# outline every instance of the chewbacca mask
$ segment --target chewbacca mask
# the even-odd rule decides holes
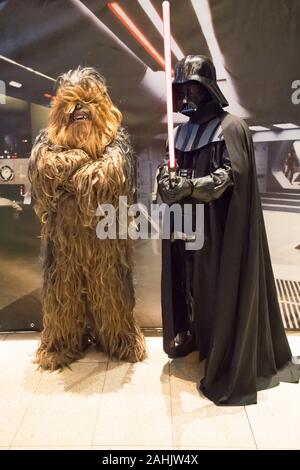
[[[35,141],[30,159],[29,172],[36,212],[42,223],[42,243],[44,251],[43,318],[44,329],[35,359],[41,368],[51,370],[62,368],[80,357],[90,340],[89,334],[99,347],[110,356],[133,362],[142,360],[146,357],[145,340],[133,316],[134,296],[132,273],[132,250],[131,241],[126,239],[99,239],[96,234],[96,227],[99,220],[95,213],[99,204],[113,204],[117,211],[120,196],[126,196],[130,205],[133,199],[134,181],[134,168],[132,151],[126,131],[120,126],[122,115],[112,103],[103,79],[95,69],[79,67],[64,74],[58,80],[56,96],[53,100],[47,128],[42,131]]]

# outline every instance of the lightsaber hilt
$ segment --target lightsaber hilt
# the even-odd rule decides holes
[[[176,183],[176,174],[177,168],[176,166],[172,167],[169,167],[168,165],[169,175],[170,183],[172,188],[174,188]]]

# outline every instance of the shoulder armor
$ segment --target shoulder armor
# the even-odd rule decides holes
[[[203,124],[197,124],[190,121],[179,126],[175,130],[174,135],[174,139],[175,149],[186,152],[200,149],[209,143],[217,141],[223,140],[223,133],[221,125],[222,117],[216,117],[207,123]]]

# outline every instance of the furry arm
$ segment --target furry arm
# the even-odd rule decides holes
[[[78,149],[68,150],[62,147],[53,145],[49,142],[46,132],[42,131],[36,139],[32,151],[29,162],[28,176],[32,187],[32,196],[35,201],[35,210],[39,218],[43,220],[44,215],[51,211],[55,212],[57,201],[61,195],[67,188],[66,186],[69,179],[73,174],[78,169],[89,160],[89,156],[83,151]]]
[[[29,162],[29,178],[32,185],[32,195],[35,202],[35,210],[38,216],[44,221],[48,212],[55,212],[58,200],[62,194],[69,193],[74,194],[83,225],[94,226],[96,221],[95,216],[98,204],[109,203],[117,207],[119,196],[127,196],[129,205],[133,201],[134,189],[134,173],[133,154],[128,135],[124,128],[120,128],[113,142],[107,146],[103,154],[98,160],[94,160],[82,150],[78,149],[67,150],[62,147],[52,145],[44,130],[36,139]]]
[[[97,160],[86,163],[79,168],[74,174],[71,179],[80,212],[82,216],[82,221],[84,225],[91,226],[95,225],[95,214],[99,204],[111,204],[117,208],[119,201],[119,196],[127,196],[127,203],[132,204],[135,189],[134,180],[134,169],[133,154],[128,135],[124,129],[120,129],[115,139],[106,149],[103,155]]]

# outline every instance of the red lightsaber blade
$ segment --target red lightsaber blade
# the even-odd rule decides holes
[[[168,133],[169,155],[169,161],[168,163],[171,182],[174,183],[175,181],[176,166],[175,163],[174,142],[173,123],[173,112],[172,89],[172,73],[171,60],[170,29],[170,6],[169,1],[163,1],[162,5],[163,11],[164,39],[164,47],[165,69],[166,90],[167,102],[167,115]]]

